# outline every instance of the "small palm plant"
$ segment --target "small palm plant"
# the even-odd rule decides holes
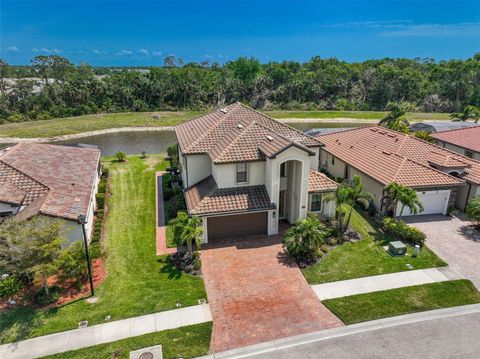
[[[387,105],[387,109],[389,112],[381,121],[380,119],[379,125],[390,129],[405,133],[409,132],[410,125],[407,119],[403,118],[406,112],[405,107],[400,104],[396,103],[390,103]]]
[[[339,231],[342,236],[345,233],[349,226],[353,210],[354,204],[361,204],[366,210],[373,198],[372,194],[364,190],[364,187],[359,176],[354,176],[350,182],[341,184],[333,194],[325,196],[325,201],[335,201]]]
[[[321,223],[316,215],[310,214],[307,218],[297,221],[297,223],[286,231],[283,240],[283,246],[285,250],[298,260],[312,259],[316,258],[320,248],[325,242],[328,232],[326,227]]]
[[[468,217],[471,221],[475,221],[476,225],[480,225],[480,196],[477,196],[468,202],[466,209],[466,213]]]
[[[408,208],[412,214],[416,214],[422,212],[424,209],[424,207],[418,196],[417,192],[413,189],[409,187],[393,182],[386,186],[387,197],[389,200],[393,210],[393,218],[397,218],[397,208],[400,203],[401,207],[399,216],[402,216],[405,208]]]
[[[193,253],[193,243],[197,247],[195,248],[200,249],[202,241],[202,236],[203,230],[200,219],[195,216],[190,217],[185,211],[179,211],[177,216],[172,222],[174,228],[173,232],[175,241],[179,245],[187,245],[188,252]]]
[[[480,119],[480,108],[472,105],[469,105],[464,108],[463,112],[450,114],[453,121],[459,121],[463,122],[467,121],[471,118],[477,124]]]

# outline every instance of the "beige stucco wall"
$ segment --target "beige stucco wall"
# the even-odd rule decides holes
[[[189,155],[185,157],[186,159],[186,174],[187,188],[195,184],[204,179],[212,174],[212,164],[209,155]],[[185,182],[182,176],[182,180]]]
[[[261,161],[256,162],[247,162],[247,183],[236,183],[236,166],[234,163],[230,164],[214,164],[211,166],[212,170],[212,174],[219,188],[225,188],[242,186],[261,185],[265,184],[265,162]]]
[[[465,155],[466,151],[469,151],[465,149],[465,148],[451,144],[438,140],[434,140],[433,142],[438,145],[447,149],[463,155]],[[473,158],[477,160],[480,160],[480,153],[472,151],[469,152],[473,152]]]
[[[384,186],[380,183],[374,180],[370,177],[361,172],[354,168],[350,168],[350,180],[356,175],[360,176],[363,185],[365,190],[373,195],[373,203],[376,209],[379,210],[381,209],[381,202],[382,202]]]
[[[333,155],[322,149],[320,151],[320,164],[321,168],[325,168],[330,174],[336,177],[339,177],[344,178],[345,170],[345,163],[339,159],[333,156]],[[334,162],[332,165],[332,158],[334,158]]]
[[[312,212],[315,213],[319,214],[322,216],[326,218],[331,218],[335,216],[335,212],[336,210],[335,205],[335,201],[326,201],[324,196],[328,195],[328,191],[327,193],[322,193],[322,210],[319,212]],[[308,197],[308,211],[310,212],[311,207],[311,203],[312,195],[311,192]]]

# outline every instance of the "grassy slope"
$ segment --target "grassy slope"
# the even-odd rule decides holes
[[[423,248],[420,255],[416,258],[411,257],[413,249],[409,246],[407,255],[403,257],[392,257],[383,248],[391,238],[379,231],[371,221],[365,217],[358,211],[354,210],[351,221],[351,226],[359,232],[362,236],[363,240],[352,243],[346,243],[336,247],[327,254],[326,257],[314,265],[306,268],[302,270],[308,282],[314,284],[357,278],[382,274],[409,270],[406,265],[408,263],[412,264],[415,269],[419,269],[432,267],[445,266],[446,264],[431,251],[426,247]]]
[[[172,126],[201,114],[200,112],[154,112],[124,113],[89,115],[15,124],[0,125],[0,137],[51,137],[112,128],[141,126],[152,127]],[[286,118],[309,118],[320,119],[331,118],[367,119],[378,120],[384,117],[385,112],[360,111],[265,111],[265,113],[277,119]],[[449,114],[429,113],[409,113],[406,117],[410,120],[449,120]],[[162,117],[156,120],[152,116],[158,114]]]
[[[161,344],[164,358],[192,358],[208,354],[211,332],[212,322],[144,335],[130,338],[111,343],[103,344],[82,349],[45,357],[51,359],[82,359],[86,358],[107,359],[111,359],[116,351],[119,355],[118,358],[128,359],[130,351]]]
[[[155,257],[155,171],[166,168],[166,162],[161,162],[161,156],[151,156],[145,160],[132,156],[127,163],[119,163],[106,159],[104,164],[111,169],[111,182],[112,196],[110,200],[110,212],[105,224],[106,236],[105,246],[107,254],[106,267],[108,275],[104,283],[97,289],[96,294],[100,300],[95,304],[87,304],[83,299],[48,311],[42,311],[29,308],[17,308],[0,314],[0,343],[76,328],[80,320],[88,320],[90,325],[102,323],[106,315],[111,315],[111,320],[115,320],[160,311],[176,308],[176,301],[181,302],[185,306],[198,304],[198,299],[206,297],[204,285],[201,278],[181,274],[168,265],[165,257]]]
[[[141,126],[139,127],[154,127],[173,126],[193,117],[198,116],[199,112],[142,112],[138,113],[121,113],[109,114],[87,115],[75,117],[64,118],[15,124],[0,125],[0,137],[48,137],[71,134],[113,128]],[[153,119],[154,114],[160,115],[160,119]]]
[[[469,280],[457,280],[402,288],[372,293],[363,294],[328,300],[321,302],[324,304],[346,324],[351,324],[359,322],[377,319],[411,313],[476,303],[480,302],[480,294]]]

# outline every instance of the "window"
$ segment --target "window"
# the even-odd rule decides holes
[[[350,176],[350,169],[349,165],[345,164],[345,167],[344,178],[348,180]]]
[[[310,211],[313,212],[317,212],[321,211],[322,207],[322,194],[320,193],[315,193],[311,195],[311,200]]]
[[[236,182],[239,183],[246,183],[247,181],[247,163],[245,162],[241,162],[243,163],[237,163],[236,166]]]
[[[465,151],[465,156],[471,158],[473,158],[473,154],[474,155],[472,151]]]
[[[285,178],[286,176],[286,164],[285,162],[280,165],[280,176],[281,178]]]
[[[331,164],[334,165],[335,165],[335,158],[336,157],[332,156]]]

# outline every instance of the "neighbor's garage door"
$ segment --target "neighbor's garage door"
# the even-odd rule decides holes
[[[209,217],[207,220],[207,232],[209,241],[220,238],[237,237],[261,234],[267,234],[268,220],[268,212],[259,212],[259,213],[236,215],[213,217]]]
[[[424,207],[424,211],[417,214],[420,215],[437,214],[446,214],[449,200],[450,196],[450,190],[443,190],[439,191],[435,191],[417,192],[418,198],[422,203]],[[412,215],[408,208],[404,208],[403,216],[408,216]],[[397,211],[397,215],[400,215],[401,205],[399,205]]]

